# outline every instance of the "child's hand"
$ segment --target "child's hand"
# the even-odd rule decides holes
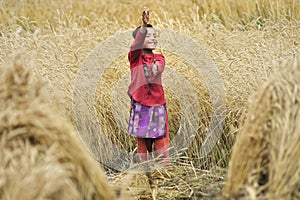
[[[141,27],[147,27],[147,26],[149,19],[149,11],[143,11],[142,16],[142,23]]]
[[[155,77],[158,73],[158,68],[155,62],[154,62],[152,66],[152,72]]]

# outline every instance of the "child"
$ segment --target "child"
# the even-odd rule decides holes
[[[137,137],[138,158],[140,163],[141,162],[151,159],[152,151],[154,145],[155,156],[161,159],[161,164],[165,166],[169,164],[169,148],[168,121],[166,105],[166,100],[164,95],[164,91],[162,86],[161,75],[164,70],[165,64],[165,59],[163,55],[153,53],[157,45],[156,33],[151,24],[148,24],[149,18],[149,11],[143,11],[142,16],[142,21],[141,26],[137,27],[133,33],[134,41],[130,48],[130,52],[128,54],[128,58],[130,63],[131,81],[128,89],[128,93],[131,99],[130,119],[129,120],[128,132]]]

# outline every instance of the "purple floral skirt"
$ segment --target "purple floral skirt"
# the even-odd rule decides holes
[[[166,134],[166,106],[165,104],[160,106],[145,106],[139,103],[132,99],[131,100],[130,115],[128,129],[128,133],[129,133],[139,138],[160,138],[165,136]]]

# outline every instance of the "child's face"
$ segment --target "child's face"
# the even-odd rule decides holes
[[[146,37],[144,41],[143,48],[146,49],[154,50],[156,48],[157,44],[156,34],[154,29],[150,27],[147,28],[147,33]]]

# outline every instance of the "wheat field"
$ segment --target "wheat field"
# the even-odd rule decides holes
[[[238,154],[243,145],[252,149],[251,143],[241,139],[250,129],[252,123],[258,126],[262,124],[249,122],[248,115],[259,115],[260,111],[248,108],[257,108],[257,93],[263,97],[262,86],[282,77],[288,67],[293,66],[300,53],[300,0],[259,0],[255,1],[231,0],[194,0],[178,1],[154,0],[150,1],[106,0],[90,0],[86,1],[72,0],[54,0],[50,1],[30,0],[0,0],[0,64],[4,65],[12,60],[16,55],[20,55],[32,72],[32,79],[41,79],[45,81],[48,94],[48,102],[52,112],[63,117],[70,126],[76,130],[82,146],[103,169],[103,173],[119,199],[237,199],[242,197],[236,194],[239,189],[232,190],[227,188],[243,187],[253,192],[243,193],[245,199],[270,199],[271,195],[261,195],[269,192],[248,183],[247,175],[233,172],[235,164],[240,162],[246,166],[252,160]],[[136,148],[135,139],[125,132],[129,115],[129,99],[126,92],[129,82],[129,65],[126,55],[132,41],[131,33],[140,23],[141,12],[145,9],[150,10],[150,22],[158,32],[158,51],[164,53],[167,64],[163,79],[166,94],[169,117],[170,140],[177,142],[181,134],[186,137],[178,142],[180,148],[172,150],[171,167],[162,169],[155,169],[150,173],[140,173],[131,167],[135,159]],[[281,189],[270,186],[272,192],[282,196],[272,196],[273,199],[292,198],[273,191]],[[285,118],[287,124],[297,124],[297,120]],[[299,177],[299,170],[294,174],[282,173],[282,175]],[[209,133],[217,133],[218,139],[211,139]],[[231,176],[235,173],[241,177],[237,182]],[[273,133],[284,132],[289,129],[276,129]],[[121,152],[127,152],[125,156],[118,160]],[[258,157],[263,156],[258,148],[256,152]],[[217,125],[211,127],[216,115]],[[247,172],[252,173],[256,168],[249,168]],[[290,156],[286,162],[294,163]],[[299,139],[294,148],[299,149]],[[294,187],[299,190],[299,180]],[[295,81],[291,84],[298,86],[299,82]],[[1,200],[6,198],[0,193]],[[206,144],[212,148],[204,148]],[[265,147],[271,153],[274,151]],[[298,162],[294,165],[300,167]],[[297,198],[298,192],[293,197]]]

